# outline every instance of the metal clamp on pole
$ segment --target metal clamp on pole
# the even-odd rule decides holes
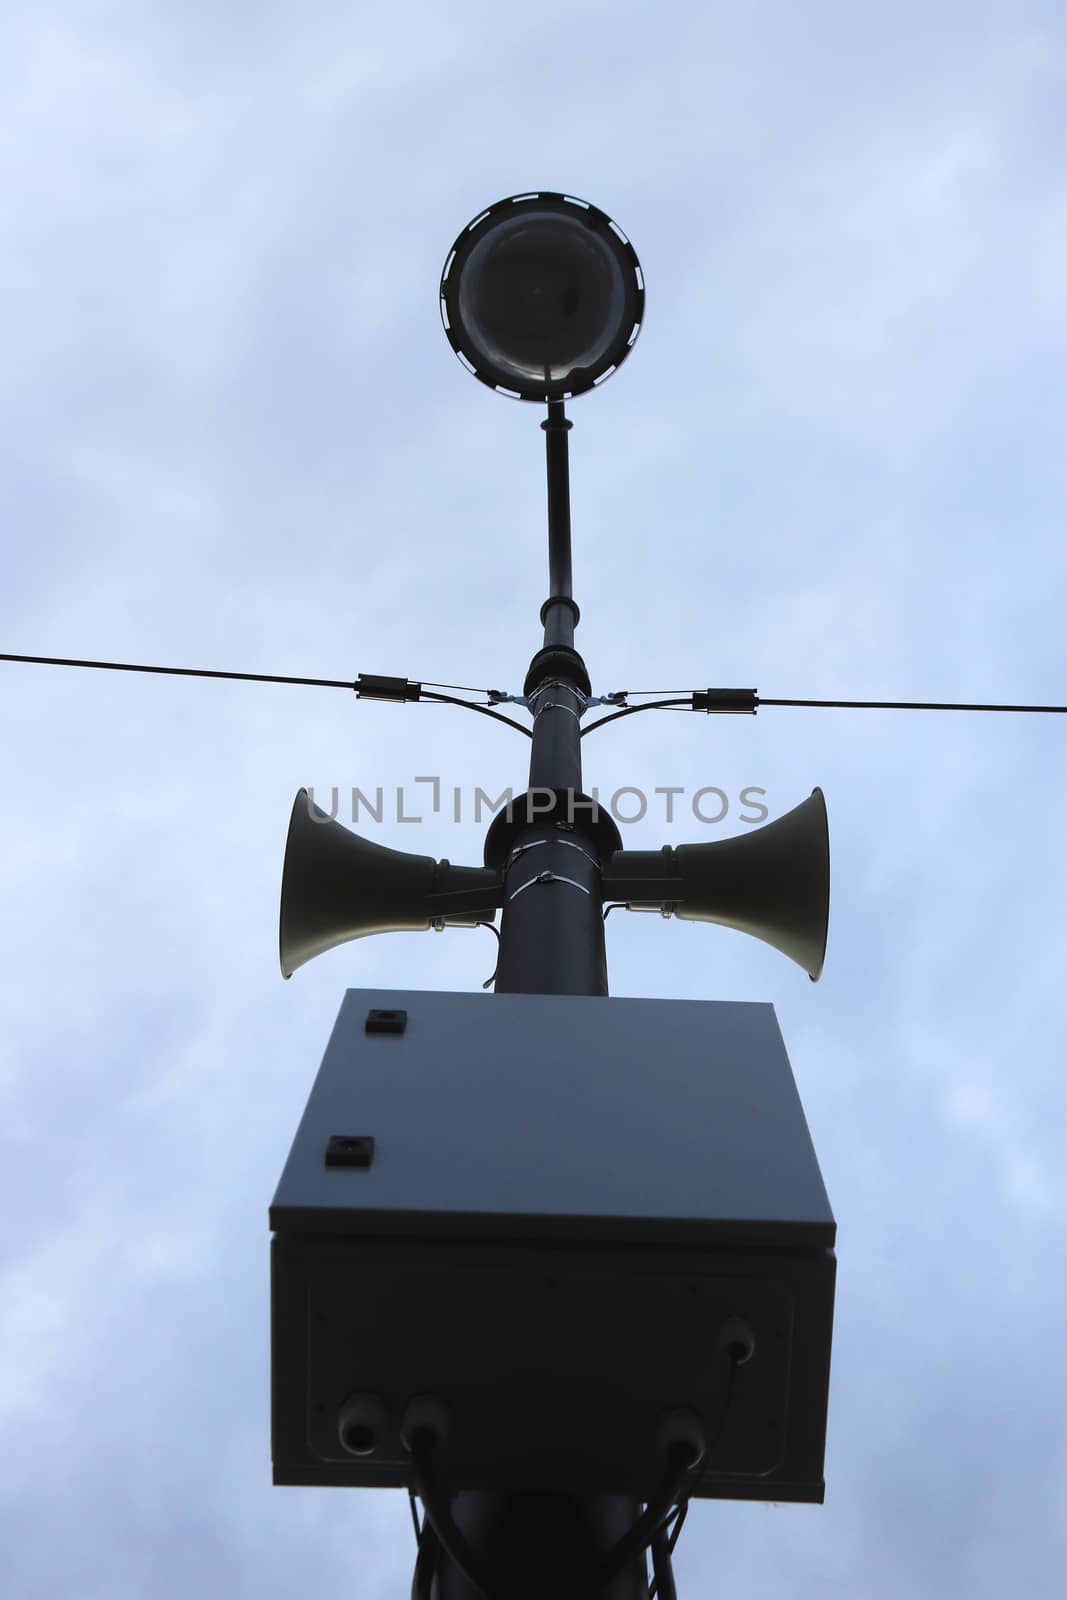
[[[526,842],[517,846],[509,853],[505,866],[505,871],[521,855],[531,849],[547,845],[561,845],[580,852],[591,864],[599,870],[600,866],[600,860],[583,846],[574,841],[563,838],[557,835],[550,838],[543,838]]]
[[[546,869],[526,882],[509,894],[508,899],[512,901],[526,889],[532,886],[560,882],[565,883],[588,895],[592,893],[591,889],[574,879]]]

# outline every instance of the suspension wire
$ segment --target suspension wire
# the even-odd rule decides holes
[[[764,707],[866,709],[1067,714],[1067,705],[1049,705],[988,703],[919,702],[848,700],[781,699],[756,696],[755,710]],[[691,695],[683,698],[664,699],[626,707],[599,718],[582,730],[582,737],[598,728],[625,716],[642,711],[664,709],[706,710],[691,704]]]
[[[1030,713],[1067,713],[1067,705],[1033,705],[968,703],[879,701],[855,700],[770,699],[760,696],[756,698],[758,706],[912,710]]]
[[[756,695],[757,706],[863,709],[889,709],[1004,712],[1023,713],[1067,713],[1067,706],[1023,704],[883,701],[879,700],[772,698]],[[623,699],[633,696],[689,696],[696,691],[678,690],[643,691],[627,690],[616,691],[616,696]],[[651,707],[634,707],[626,709],[651,709]]]
[[[469,686],[461,686],[445,683],[433,683],[424,679],[418,680],[428,687],[476,694],[489,695],[490,691],[486,689]]]
[[[634,706],[628,706],[601,717],[581,730],[582,738],[596,729],[616,720],[639,712],[675,706],[682,706],[691,710],[691,694],[682,699],[665,699]]]
[[[0,652],[0,661],[23,664],[43,665],[192,677],[208,679],[338,688],[357,692],[358,682],[305,676],[241,672],[71,658],[61,658]],[[832,699],[770,698],[756,695],[756,707],[911,710],[1053,714],[1067,714],[1067,705],[1057,705]],[[685,691],[681,696],[647,701],[642,705],[626,706],[598,719],[582,730],[582,736],[607,723],[640,711],[684,706],[697,691]],[[441,693],[420,693],[419,699],[457,705],[502,722],[532,738],[532,730],[491,708]],[[458,686],[431,685],[435,688],[450,687],[467,693],[490,694],[487,690]],[[650,694],[654,691],[617,691],[617,695]]]
[[[214,679],[339,688],[358,693],[358,682],[351,680],[337,680],[311,677],[239,672],[69,658],[60,658],[0,653],[0,660],[17,663],[120,671]],[[417,699],[459,706],[493,718],[532,738],[532,731],[516,721],[490,708],[446,694],[434,693],[420,693]],[[487,691],[472,690],[477,693]]]
[[[0,661],[158,674],[247,681],[342,688],[352,692],[355,687],[354,681],[255,673],[248,673],[91,660],[22,655],[0,653]]]
[[[418,697],[422,700],[457,705],[494,719],[524,734],[532,739],[531,729],[487,706],[483,706],[456,698],[450,695],[435,693],[423,693]]]

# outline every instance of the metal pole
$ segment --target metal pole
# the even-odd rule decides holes
[[[496,992],[608,995],[598,835],[590,805],[582,804],[580,724],[590,686],[585,664],[572,645],[578,610],[572,598],[571,549],[567,431],[571,428],[562,401],[550,402],[545,428],[548,495],[550,596],[541,609],[545,644],[533,659],[524,686],[534,721],[525,825],[515,831],[504,873],[504,893]]]
[[[546,434],[546,452],[548,487],[549,575],[550,592],[540,615],[545,629],[544,643],[546,647],[554,645],[573,648],[575,627],[579,618],[578,607],[573,603],[572,580],[568,433],[573,424],[565,417],[564,401],[548,402],[548,418],[540,425]]]
[[[572,645],[578,612],[571,596],[571,554],[567,435],[570,425],[560,401],[550,403],[545,429],[548,484],[550,596],[542,610],[545,644],[532,661],[525,685],[534,719],[529,785],[530,813],[514,833],[506,866],[496,992],[608,995],[600,863],[604,835],[588,807],[575,802],[581,795],[580,721],[590,687],[586,667]],[[629,1497],[461,1492],[452,1499],[451,1513],[470,1544],[515,1589],[491,1600],[510,1600],[510,1592],[551,1595],[597,1563],[636,1520],[642,1505]],[[646,1565],[642,1555],[596,1592],[596,1600],[648,1600]],[[434,1600],[480,1600],[480,1593],[442,1552]]]

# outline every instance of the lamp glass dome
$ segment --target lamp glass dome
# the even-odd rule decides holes
[[[442,281],[442,316],[452,345],[483,382],[521,398],[541,400],[585,391],[620,364],[636,337],[644,304],[640,268],[631,246],[602,211],[559,195],[541,194],[499,202],[466,229],[451,252]]]

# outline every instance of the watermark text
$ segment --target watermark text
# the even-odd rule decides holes
[[[390,822],[415,825],[434,818],[445,818],[457,824],[489,821],[503,811],[510,822],[516,814],[533,819],[553,813],[572,824],[578,819],[598,821],[602,811],[620,826],[658,819],[668,824],[685,819],[713,826],[730,819],[754,826],[768,820],[765,788],[746,784],[733,795],[720,786],[706,785],[693,790],[681,785],[643,786],[623,785],[604,797],[595,785],[587,795],[565,790],[559,811],[557,792],[547,788],[515,791],[511,786],[496,794],[479,786],[444,785],[439,776],[419,775],[409,784],[343,787],[334,785],[325,790],[308,787],[309,813],[316,820],[312,805],[324,814],[325,820],[351,821],[353,825]]]

